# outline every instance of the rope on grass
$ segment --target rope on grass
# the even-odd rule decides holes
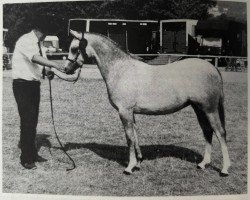
[[[52,93],[51,80],[49,80],[49,84],[50,98],[50,102],[51,114],[53,127],[55,135],[57,140],[60,145],[61,148],[64,153],[71,161],[73,166],[71,167],[73,168],[67,168],[66,171],[68,171],[72,170],[76,168],[75,162],[74,161],[71,157],[66,151],[63,145],[60,140],[56,131],[54,119],[53,104]]]

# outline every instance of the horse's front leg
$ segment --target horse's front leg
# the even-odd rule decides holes
[[[133,112],[129,110],[125,109],[119,109],[119,115],[124,127],[125,132],[128,146],[129,148],[129,162],[127,167],[124,171],[125,174],[131,174],[134,167],[136,167],[137,164],[136,151],[135,145],[137,140],[136,132],[134,131]]]

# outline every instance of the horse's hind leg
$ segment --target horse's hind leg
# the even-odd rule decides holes
[[[125,174],[131,174],[134,167],[137,165],[136,150],[135,146],[138,141],[136,133],[134,130],[133,113],[134,112],[124,109],[123,110],[119,109],[119,115],[123,124],[126,136],[127,142],[129,149],[129,162],[127,167],[124,171]]]
[[[201,169],[205,169],[205,166],[211,162],[211,148],[212,144],[213,130],[208,119],[203,111],[194,105],[193,106],[194,110],[197,116],[197,118],[203,132],[204,136],[206,140],[206,143],[204,156],[202,162],[199,163],[197,167]]]
[[[138,133],[137,135],[138,130],[135,124],[135,121],[133,125],[133,126],[135,142],[135,148],[136,152],[137,164],[135,167],[135,169],[140,170],[141,166],[142,159],[142,155],[139,144],[138,135],[137,137]]]
[[[214,112],[207,113],[208,120],[210,121],[211,126],[213,129],[220,143],[223,157],[223,167],[221,172],[221,176],[227,176],[228,174],[228,169],[230,166],[230,161],[227,147],[226,140],[226,131],[224,125],[223,127],[223,123],[220,118],[218,110],[217,110]]]

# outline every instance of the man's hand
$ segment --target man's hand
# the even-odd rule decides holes
[[[54,77],[54,72],[52,71],[47,69],[45,75],[46,73],[46,75],[49,80],[52,80]]]

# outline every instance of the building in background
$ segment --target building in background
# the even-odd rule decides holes
[[[150,20],[129,20],[121,19],[123,20],[117,19],[69,19],[68,31],[69,29],[75,30],[83,32],[87,32],[98,33],[104,35],[108,37],[119,44],[124,51],[135,54],[139,54],[156,53],[158,49],[157,42],[158,21]]]
[[[196,35],[200,42],[200,47],[196,50],[198,54],[216,55],[239,56],[247,56],[247,29],[246,24],[243,23],[225,19],[213,18],[215,19],[204,20],[198,21],[196,28]]]
[[[174,19],[172,20],[161,20],[160,23],[160,43],[161,53],[170,53],[193,54],[198,44],[197,43],[194,38],[195,38],[195,28],[198,21],[199,20],[183,19]]]
[[[59,47],[59,38],[56,36],[46,36],[43,42],[43,46],[47,48],[47,52],[53,52],[51,53],[60,52],[62,51]]]

